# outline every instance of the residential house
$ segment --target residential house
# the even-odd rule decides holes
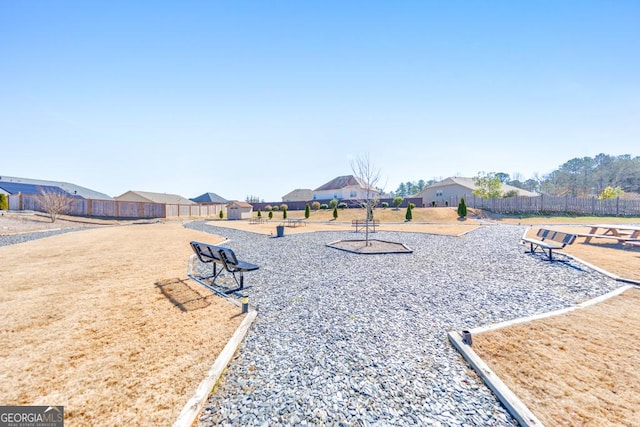
[[[115,200],[122,201],[156,203],[170,205],[192,205],[197,203],[179,195],[165,193],[161,193],[138,191],[128,191],[119,196],[115,197]]]
[[[225,204],[229,202],[229,200],[223,198],[215,193],[207,192],[195,198],[189,199],[195,203],[206,205],[217,204]]]
[[[421,192],[416,195],[416,197],[421,197],[423,206],[432,206],[434,201],[439,206],[445,206],[446,204],[457,205],[459,199],[463,197],[468,201],[473,195],[473,191],[479,188],[475,183],[474,178],[460,177],[450,177],[427,187]],[[502,183],[502,189],[503,193],[514,192],[516,195],[524,197],[536,197],[538,194]]]
[[[311,200],[313,196],[313,190],[309,189],[296,189],[281,197],[283,202],[289,202],[300,201],[302,202]]]
[[[113,200],[106,194],[73,184],[64,182],[4,176],[0,176],[0,192],[4,194],[11,195],[20,193],[25,194],[41,194],[42,191],[61,191],[68,194],[73,197],[87,199]]]
[[[342,200],[364,200],[379,196],[379,191],[372,189],[367,189],[366,183],[352,175],[347,175],[338,177],[313,190],[312,196],[313,200],[329,200],[333,199]]]

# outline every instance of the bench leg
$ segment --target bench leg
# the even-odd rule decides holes
[[[238,287],[232,289],[224,290],[225,294],[230,294],[243,289],[244,280],[243,273],[241,270],[240,272],[238,272],[240,280],[236,277],[236,273],[234,272],[233,271],[232,275],[235,281],[238,285]]]

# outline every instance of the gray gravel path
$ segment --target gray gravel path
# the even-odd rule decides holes
[[[215,393],[211,396],[197,425],[364,425],[507,426],[517,424],[448,342],[446,333],[563,308],[618,288],[619,283],[575,262],[552,264],[525,253],[519,241],[526,227],[505,225],[485,226],[462,237],[437,236],[416,233],[378,232],[373,237],[403,243],[415,250],[413,254],[381,255],[357,255],[325,247],[330,241],[360,237],[352,232],[325,232],[291,235],[280,238],[210,226],[201,221],[189,223],[187,227],[225,236],[240,258],[260,265],[261,269],[246,276],[251,303],[258,308],[258,317]]]

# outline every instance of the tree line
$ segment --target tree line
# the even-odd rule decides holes
[[[525,180],[520,172],[512,175],[502,172],[480,173],[474,178],[483,188],[489,183],[507,184],[522,189],[538,193],[559,196],[590,197],[594,196],[607,198],[614,197],[627,193],[635,193],[640,194],[640,156],[633,157],[627,154],[615,156],[604,154],[599,154],[593,157],[574,158],[564,163],[557,169],[546,175],[536,174],[532,177]],[[390,192],[391,196],[409,197],[418,193],[428,186],[439,181],[435,180],[426,181],[422,179],[418,181],[409,181],[401,183],[395,192]],[[501,196],[510,195],[507,191]]]

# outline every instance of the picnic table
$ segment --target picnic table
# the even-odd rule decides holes
[[[287,219],[285,222],[284,220],[282,225],[285,225],[291,227],[295,227],[303,225],[306,225],[303,219]]]
[[[574,233],[580,237],[585,237],[584,243],[589,243],[592,238],[605,238],[617,240],[620,243],[640,239],[640,226],[629,225],[625,224],[596,224],[589,226],[591,230],[587,233]]]

